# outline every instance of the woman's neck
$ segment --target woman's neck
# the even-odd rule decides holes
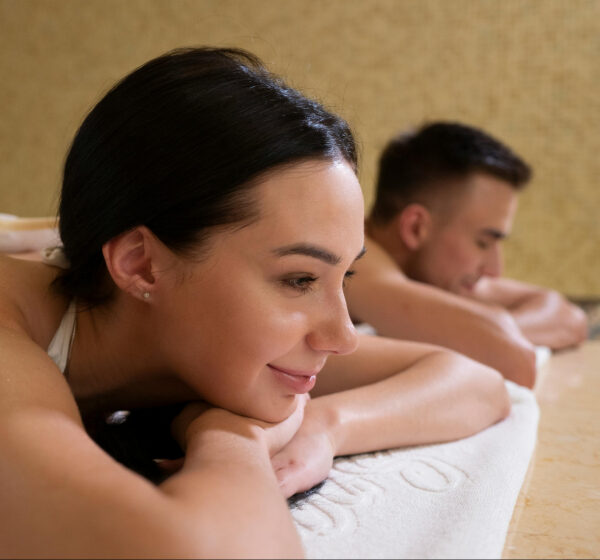
[[[155,338],[159,330],[148,306],[124,296],[106,305],[82,310],[77,315],[77,324],[69,361],[65,375],[80,407],[88,411],[124,409],[175,403],[196,398],[187,386],[177,378],[164,361]]]

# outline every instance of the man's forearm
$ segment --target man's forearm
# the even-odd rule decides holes
[[[374,317],[373,324],[380,335],[434,344],[454,350],[497,370],[506,378],[522,385],[532,387],[535,381],[535,350],[531,343],[524,337],[511,315],[500,307],[493,307],[477,302],[461,299],[456,296],[448,297],[444,293],[444,300],[429,302],[423,299],[397,306],[404,308],[396,313],[389,307],[374,307]]]
[[[587,320],[583,310],[567,301],[563,296],[556,292],[547,290],[541,290],[518,303],[511,308],[510,312],[523,333],[532,343],[549,347],[553,349],[560,349],[581,344],[587,337]]]

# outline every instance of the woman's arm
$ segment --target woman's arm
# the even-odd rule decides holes
[[[85,434],[75,402],[64,379],[47,355],[22,332],[6,326],[0,328],[0,483],[3,506],[0,511],[0,539],[3,555],[10,557],[205,557],[297,557],[302,555],[302,549],[270,464],[269,447],[276,436],[250,420],[222,411],[211,411],[190,423],[186,461],[181,472],[157,487],[113,461]],[[287,426],[288,439],[295,430]]]
[[[290,444],[275,457],[273,462],[285,496],[307,489],[327,476],[334,456],[412,445],[448,441],[471,435],[506,417],[510,410],[510,404],[502,376],[494,370],[456,353],[431,346],[375,337],[362,336],[358,350],[353,355],[332,357],[319,377],[313,398],[306,407],[304,423]]]

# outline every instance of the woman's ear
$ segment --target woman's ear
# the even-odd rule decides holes
[[[146,226],[139,226],[113,238],[103,245],[102,250],[108,271],[116,285],[122,290],[137,299],[148,300],[152,293],[156,280],[154,270],[158,269],[156,262],[160,248],[158,247],[159,241]]]
[[[430,233],[432,224],[432,217],[430,212],[424,205],[413,203],[404,208],[395,218],[395,226],[396,232],[403,244],[411,251],[416,251],[420,249],[427,239]]]

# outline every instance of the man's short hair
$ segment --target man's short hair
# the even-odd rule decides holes
[[[532,172],[529,166],[509,148],[480,129],[452,122],[435,122],[426,125],[417,130],[402,134],[392,139],[385,148],[380,158],[375,202],[371,212],[371,219],[378,223],[387,223],[407,205],[413,203],[427,203],[432,194],[438,195],[441,191],[442,182],[460,180],[476,172],[485,173],[502,180],[519,190],[529,181]]]

